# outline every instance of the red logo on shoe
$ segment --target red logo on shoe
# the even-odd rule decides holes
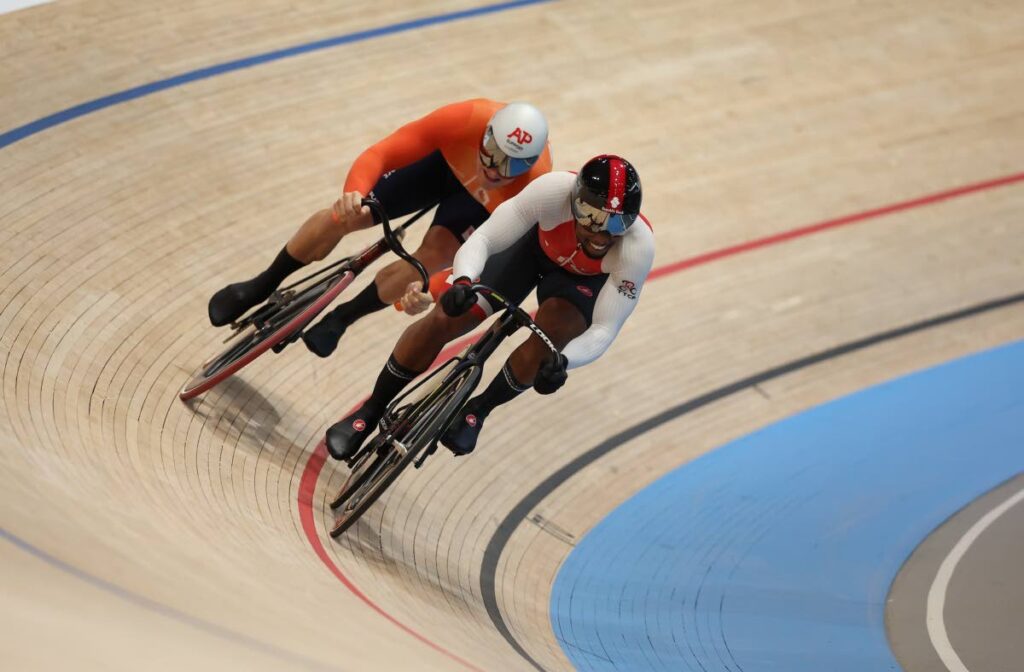
[[[352,425],[355,430],[361,432],[365,430],[366,426],[366,422],[362,419],[356,419]]]
[[[578,285],[577,288],[579,292],[588,297],[593,297],[593,293],[590,288],[582,285]]]
[[[471,427],[475,427],[477,424],[477,420],[476,415],[470,414],[465,417],[466,424]]]

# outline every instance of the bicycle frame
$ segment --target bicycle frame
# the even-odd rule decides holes
[[[503,341],[522,327],[527,327],[535,334],[557,355],[558,349],[546,334],[535,324],[530,315],[487,286],[476,284],[472,287],[479,293],[495,300],[504,308],[494,323],[472,344],[460,354],[454,357],[391,402],[379,424],[380,437],[371,443],[376,446],[385,445],[392,440],[399,443],[397,435],[408,424],[395,412],[410,396],[414,395],[444,370],[451,362],[456,363],[424,396],[412,405],[419,406],[428,403],[432,394],[470,369],[476,367],[482,371],[483,365]],[[430,449],[416,464],[417,469],[437,445],[432,445]]]
[[[559,351],[527,313],[486,286],[474,284],[474,289],[505,308],[498,318],[464,353],[453,357],[390,403],[378,426],[378,433],[348,461],[351,472],[330,507],[342,510],[329,534],[335,539],[356,522],[374,503],[411,462],[417,469],[436,451],[438,442],[474,391],[480,380],[484,363],[506,338],[523,326],[529,327],[556,355]],[[421,394],[419,399],[409,401],[410,395]]]
[[[363,204],[371,209],[379,218],[385,235],[355,255],[338,260],[286,286],[274,291],[263,306],[250,315],[242,318],[231,325],[232,331],[237,331],[252,323],[258,324],[259,319],[274,310],[276,306],[290,301],[296,295],[294,289],[320,276],[324,276],[321,281],[330,279],[337,275],[342,275],[346,272],[351,272],[353,277],[357,276],[371,264],[389,251],[394,251],[398,256],[414,266],[423,279],[424,287],[429,286],[429,275],[421,263],[406,252],[399,242],[407,229],[432,209],[428,207],[414,214],[396,230],[391,229],[390,220],[379,203],[371,199],[364,199]]]
[[[362,203],[376,214],[384,230],[383,238],[366,248],[357,255],[339,260],[287,286],[275,291],[264,304],[232,323],[224,342],[228,347],[205,361],[179,391],[179,400],[189,401],[233,375],[269,349],[277,352],[298,339],[308,324],[323,310],[368,266],[388,251],[392,251],[417,269],[426,287],[430,278],[421,263],[406,252],[400,242],[400,235],[431,209],[424,209],[410,218],[395,233],[381,205],[373,199],[364,199]]]

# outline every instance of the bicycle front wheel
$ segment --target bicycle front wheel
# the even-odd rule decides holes
[[[480,367],[475,366],[442,383],[435,391],[429,394],[410,411],[417,414],[401,437],[389,439],[381,449],[381,453],[364,472],[359,475],[360,482],[339,501],[340,508],[335,524],[330,533],[333,538],[337,538],[354,524],[377,500],[407,466],[415,460],[422,451],[435,444],[449,424],[471,395],[477,384],[481,374]]]
[[[335,497],[330,503],[330,509],[335,510],[351,497],[380,467],[385,456],[380,443],[380,436],[374,438],[373,442],[357,456],[352,464],[351,470],[345,481]]]

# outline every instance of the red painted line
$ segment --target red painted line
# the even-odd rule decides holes
[[[870,210],[817,223],[713,251],[666,265],[652,270],[647,279],[651,280],[747,251],[784,242],[816,233],[906,210],[933,204],[958,197],[1024,181],[1024,172],[973,184]]]
[[[702,254],[653,269],[647,279],[653,280],[720,259],[847,225],[865,221],[898,212],[933,204],[951,199],[1024,181],[1024,172],[936,193],[859,213],[828,220]],[[478,668],[436,644],[396,619],[374,602],[344,575],[326,551],[317,533],[312,505],[315,487],[327,457],[325,444],[321,441],[309,458],[300,480],[298,506],[302,527],[314,551],[321,560],[349,591],[390,622],[423,643],[469,669],[480,672]],[[434,366],[458,353],[479,335],[469,335],[449,345],[436,359]]]
[[[479,668],[433,642],[401,622],[384,610],[367,596],[339,569],[325,549],[316,529],[312,505],[312,499],[315,493],[315,487],[327,457],[325,443],[321,441],[309,458],[300,480],[298,499],[298,505],[302,527],[315,553],[327,567],[351,593],[384,618],[405,632],[429,647],[453,660],[466,668],[475,672],[483,672]]]

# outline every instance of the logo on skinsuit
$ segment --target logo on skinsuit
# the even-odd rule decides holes
[[[517,127],[517,128],[506,136],[507,139],[514,138],[520,144],[529,144],[532,142],[533,138],[531,134]]]
[[[637,289],[635,283],[631,281],[624,280],[618,288],[618,292],[623,295],[632,300],[635,300],[637,296]]]
[[[477,420],[476,415],[470,414],[465,417],[466,424],[470,427],[475,427],[477,424]]]
[[[362,419],[356,419],[352,425],[357,432],[361,432],[365,430],[366,426],[366,422]]]
[[[582,285],[577,285],[577,290],[582,294],[588,297],[588,298],[593,297],[593,293],[590,288]]]

